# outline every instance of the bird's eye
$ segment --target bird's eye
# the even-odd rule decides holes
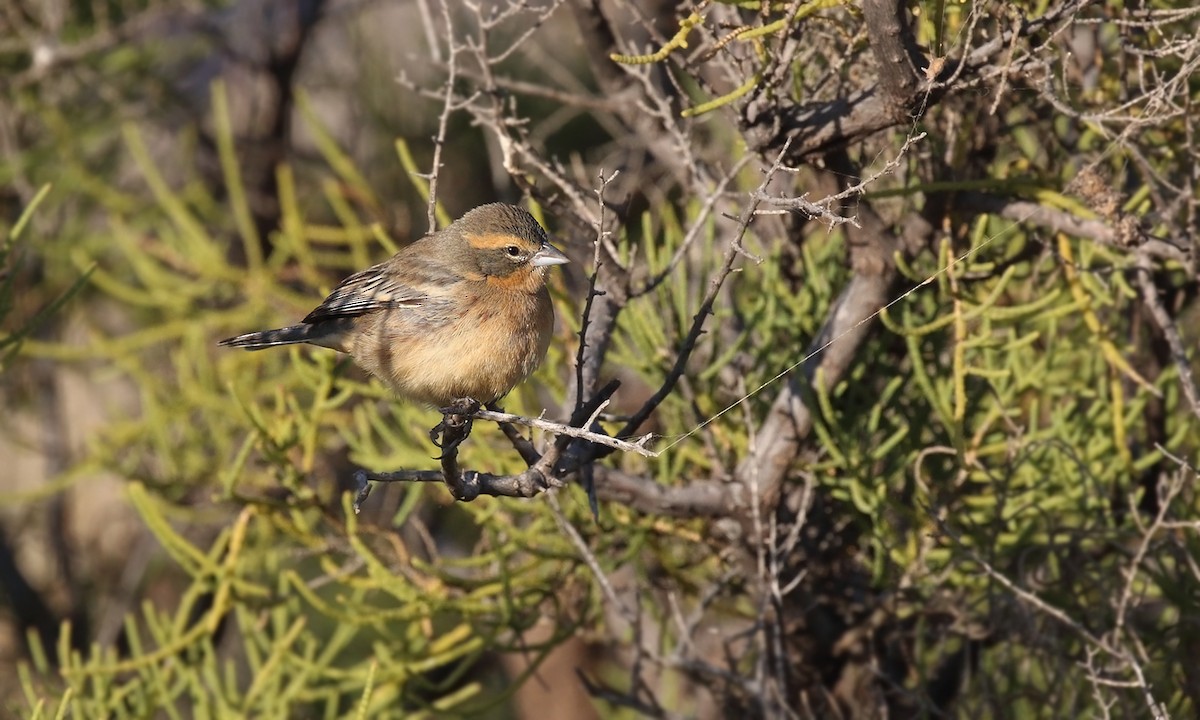
[[[520,256],[521,252],[519,247],[515,245],[510,245],[505,248],[505,253],[511,258],[516,258]]]

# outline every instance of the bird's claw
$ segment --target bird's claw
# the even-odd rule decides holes
[[[482,406],[480,402],[472,398],[467,397],[453,400],[450,406],[439,408],[445,417],[462,417],[469,421],[471,415],[478,411]]]
[[[443,414],[442,420],[429,431],[429,436],[434,445],[443,451],[443,455],[435,459],[441,459],[447,453],[452,452],[470,435],[472,424],[472,415],[482,407],[481,403],[471,398],[461,398],[453,401],[451,405],[439,409]]]

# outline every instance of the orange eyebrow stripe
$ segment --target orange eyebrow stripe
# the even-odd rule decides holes
[[[514,244],[523,248],[528,247],[529,241],[509,234],[500,233],[498,234],[485,234],[467,235],[466,239],[471,246],[478,249],[496,249]]]

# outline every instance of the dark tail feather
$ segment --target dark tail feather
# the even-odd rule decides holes
[[[250,350],[258,350],[277,346],[321,340],[311,324],[299,324],[287,327],[257,332],[253,332],[222,340],[218,344],[223,346],[240,347]]]

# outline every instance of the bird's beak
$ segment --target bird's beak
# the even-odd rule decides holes
[[[561,251],[549,244],[543,244],[540,250],[530,257],[529,263],[534,267],[542,267],[565,264],[570,261]]]

